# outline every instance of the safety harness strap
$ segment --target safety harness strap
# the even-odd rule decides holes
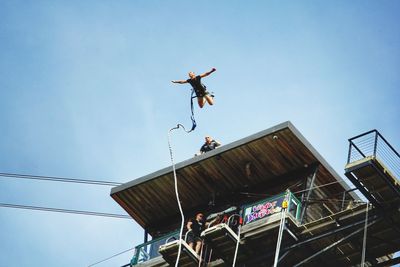
[[[194,115],[194,109],[193,98],[197,98],[196,97],[194,89],[192,89],[191,98],[191,113],[192,127],[190,131],[189,132],[193,131],[196,127],[197,126]]]

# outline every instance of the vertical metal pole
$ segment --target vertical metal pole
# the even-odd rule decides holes
[[[148,241],[148,232],[146,228],[144,230],[144,243],[147,243]]]
[[[352,142],[353,141],[349,140],[349,149],[347,163],[348,165],[350,163],[351,157],[352,143]]]
[[[289,196],[289,191],[287,191],[285,197],[285,198],[282,204],[281,216],[280,225],[280,229],[279,227],[277,242],[275,254],[274,263],[273,267],[277,267],[277,265],[279,261],[279,255],[280,249],[283,233],[283,231],[285,227],[285,220],[286,210],[288,206]]]
[[[306,191],[306,200],[302,202],[303,206],[303,207],[300,218],[300,223],[303,224],[305,214],[307,209],[307,205],[313,188],[316,177],[317,172],[319,168],[319,166],[318,164],[315,168],[310,184],[309,189],[310,190]]]
[[[344,210],[344,204],[346,196],[346,192],[347,191],[343,192],[342,202],[341,209],[342,210]]]
[[[241,229],[243,222],[242,215],[243,217],[243,210],[240,210],[239,215],[239,222],[238,220],[239,226],[238,224],[237,242],[236,244],[234,257],[232,267],[235,267],[238,253],[238,251],[240,243],[240,239]]]
[[[366,214],[364,230],[363,243],[362,254],[361,263],[360,267],[363,267],[365,263],[366,244],[367,233],[368,223],[368,214],[369,206],[369,202],[367,199],[366,208]]]

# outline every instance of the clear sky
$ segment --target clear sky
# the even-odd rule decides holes
[[[126,1],[33,1],[1,0],[0,9],[0,172],[31,174],[124,182],[132,180],[170,165],[166,131],[180,122],[190,127],[189,85],[171,84],[171,80],[186,79],[188,71],[202,73],[216,67],[217,71],[203,81],[215,95],[215,105],[195,110],[198,127],[190,136],[180,132],[172,136],[176,162],[190,158],[197,152],[207,134],[226,144],[288,120],[298,129],[342,177],[348,149],[347,139],[368,130],[377,129],[400,151],[400,108],[399,102],[400,76],[400,1],[393,0],[283,1],[159,1],[148,0]],[[141,243],[143,239],[143,230],[132,220],[0,208],[0,266],[86,266]],[[126,214],[109,196],[110,187],[0,178],[0,202],[7,203]],[[129,262],[132,254],[127,253],[97,266],[119,266]]]

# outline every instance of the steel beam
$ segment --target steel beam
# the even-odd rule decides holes
[[[317,172],[319,168],[319,166],[318,164],[315,168],[313,173],[312,176],[310,184],[309,189],[306,194],[306,199],[305,201],[303,197],[302,200],[302,204],[303,206],[300,217],[300,224],[303,224],[305,214],[307,209],[308,203],[310,196],[311,195],[315,180]],[[307,179],[308,181],[308,178]]]
[[[369,201],[371,203],[376,207],[379,208],[381,208],[381,206],[377,201],[373,195],[363,186],[361,184],[358,178],[351,172],[346,172],[345,174],[349,179],[358,189]]]
[[[359,229],[342,238],[323,249],[312,255],[300,262],[293,266],[293,267],[297,267],[308,262],[314,258],[325,252],[343,242],[355,235],[359,233],[364,230],[364,227],[360,227]],[[369,223],[367,227],[368,227],[374,224],[379,220],[377,219],[370,223]]]
[[[309,243],[328,236],[338,233],[356,226],[364,223],[366,219],[363,219],[359,221],[348,225],[337,228],[333,230],[330,230],[324,233],[317,235],[305,240],[299,242],[290,246],[283,248],[282,251],[292,250],[293,249]],[[368,220],[372,220],[376,221],[382,219],[377,215],[373,215],[368,218]]]
[[[336,234],[343,231],[352,229],[352,228],[365,223],[365,219],[356,222],[348,225],[342,226],[333,230],[330,230],[318,235],[312,237],[289,246],[284,247],[280,250],[283,254],[284,256],[287,251],[289,251],[293,252],[293,249],[299,248],[317,240]],[[258,262],[271,257],[276,253],[274,252],[270,252],[253,259],[252,261],[248,262],[249,266],[252,266]],[[369,221],[373,221],[374,222],[382,220],[380,216],[375,214],[371,214],[368,219]]]

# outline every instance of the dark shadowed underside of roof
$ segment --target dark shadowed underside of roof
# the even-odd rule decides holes
[[[316,175],[315,186],[331,183],[331,185],[314,190],[315,197],[322,198],[338,197],[341,192],[349,189],[339,176],[289,121],[223,146],[207,153],[176,164],[179,194],[184,211],[186,215],[191,215],[199,210],[209,212],[216,211],[230,205],[239,205],[282,192],[289,188],[294,192],[304,189],[305,178],[310,176],[318,165],[318,170]],[[111,189],[111,195],[127,212],[136,221],[152,235],[157,235],[160,229],[167,231],[179,225],[180,218],[175,195],[173,174],[171,166]],[[310,206],[309,211],[311,217],[320,218],[321,209],[316,206]],[[335,211],[339,210],[337,202],[327,203],[328,209]]]

